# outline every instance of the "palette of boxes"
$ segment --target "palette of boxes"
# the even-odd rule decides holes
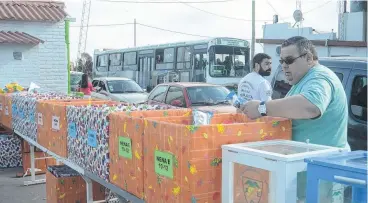
[[[0,122],[6,128],[16,130],[58,155],[67,158],[73,163],[145,201],[150,203],[165,202],[221,202],[222,145],[274,139],[291,140],[291,120],[266,117],[252,121],[242,114],[214,114],[209,125],[193,125],[192,109],[170,109],[166,106],[140,105],[130,105],[108,101],[80,99],[68,96],[55,94],[41,94],[17,93],[15,94],[0,94]],[[64,166],[44,162],[43,166],[35,165],[46,171],[47,197],[48,202],[85,202],[85,187],[84,182],[78,174]],[[250,174],[248,178],[268,182],[268,172],[264,175]],[[21,141],[12,135],[8,135],[8,141],[19,147]],[[267,201],[268,188],[264,185],[262,196]],[[14,157],[21,156],[19,149],[15,147]],[[245,170],[246,166],[239,165],[237,170]],[[29,164],[29,158],[23,158],[23,166],[26,160]],[[18,162],[8,166],[20,166]],[[99,194],[98,186],[94,193]]]

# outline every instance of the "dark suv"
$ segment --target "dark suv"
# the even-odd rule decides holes
[[[367,150],[367,58],[334,57],[328,58],[320,58],[319,63],[329,68],[336,73],[343,85],[347,96],[349,109],[348,134],[348,141],[352,150]],[[280,65],[276,71],[275,76],[272,81],[273,91],[273,99],[284,98],[291,87],[286,81]]]

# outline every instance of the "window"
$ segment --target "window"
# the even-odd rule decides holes
[[[168,86],[158,86],[157,88],[153,90],[148,99],[148,100],[152,100],[160,102],[163,102],[165,99],[165,95],[166,91],[168,88]]]
[[[109,91],[111,93],[140,93],[144,92],[142,89],[135,81],[131,80],[113,80],[107,82]]]
[[[186,107],[186,104],[184,96],[182,89],[183,88],[175,87],[170,87],[168,93],[167,92],[166,102],[165,102],[166,104],[178,107]]]
[[[190,69],[190,64],[191,56],[190,47],[179,47],[177,50],[177,69]]]
[[[157,49],[156,52],[156,69],[173,69],[174,55],[174,48],[167,48],[165,49]]]
[[[192,104],[192,106],[201,106],[216,105],[217,103],[221,103],[230,105],[231,104],[226,102],[226,98],[227,96],[230,92],[226,87],[220,86],[199,86],[195,87],[188,87],[187,90],[189,98]]]
[[[97,66],[100,67],[104,67],[108,65],[107,55],[100,55],[102,56],[98,56],[97,59]]]
[[[350,104],[351,111],[355,118],[356,118],[362,121],[367,121],[367,76],[356,76],[354,79],[351,93]]]
[[[343,74],[338,72],[335,72],[335,73],[340,80],[342,83],[343,81]]]
[[[110,54],[110,65],[113,66],[120,66],[122,63],[122,54],[118,53],[114,54]]]
[[[210,51],[210,70],[209,72],[211,77],[242,77],[249,73],[249,48],[245,48],[226,46],[213,46]]]
[[[273,92],[272,99],[277,99],[284,98],[291,88],[291,86],[287,81],[283,72],[284,71],[279,71],[275,79],[275,83],[273,88]]]
[[[129,53],[124,53],[124,65],[136,65],[137,63],[137,59],[136,54],[137,56],[136,52],[131,52]]]
[[[99,83],[99,81],[98,80],[94,80],[92,83],[93,88],[94,87],[97,87]]]

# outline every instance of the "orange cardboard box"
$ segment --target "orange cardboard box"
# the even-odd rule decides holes
[[[63,157],[67,157],[67,145],[68,125],[66,115],[66,107],[70,105],[77,106],[96,104],[117,104],[116,102],[91,100],[50,100],[46,101],[39,101],[37,104],[37,141],[43,146],[53,152]]]
[[[143,161],[143,148],[144,144],[143,141],[145,124],[144,123],[144,118],[153,117],[163,117],[167,118],[171,116],[182,116],[187,114],[191,114],[191,110],[187,109],[180,109],[176,110],[141,111],[125,112],[121,112],[111,113],[109,116],[109,123],[110,121],[109,130],[110,136],[109,140],[110,164],[110,182],[132,194],[140,198],[144,197],[143,189],[144,185],[143,172],[144,168]]]
[[[1,120],[1,124],[5,127],[9,129],[12,129],[12,105],[11,94],[9,93],[5,93],[7,94],[0,94],[0,96],[2,99],[0,101],[2,101],[2,106],[1,104],[2,109]]]
[[[243,114],[215,114],[212,119],[210,125],[195,126],[191,125],[192,121],[192,117],[184,117],[148,118],[144,136],[144,189],[146,202],[150,203],[163,202],[169,203],[196,202],[221,203],[221,186],[222,178],[221,174],[222,160],[222,155],[221,146],[225,144],[241,143],[271,139],[291,139],[291,121],[279,118],[272,118],[266,117],[252,121]],[[268,180],[267,171],[263,180]],[[269,193],[266,187],[264,193]]]
[[[47,203],[75,203],[77,202],[82,203],[86,203],[86,185],[84,180],[81,176],[63,177],[56,177],[51,173],[47,169],[46,176],[46,185]],[[105,199],[105,187],[96,182],[93,182],[93,200],[97,201]]]

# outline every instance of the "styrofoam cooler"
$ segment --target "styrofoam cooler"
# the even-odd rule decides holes
[[[304,161],[308,163],[307,170],[307,202],[322,203],[327,202],[362,203],[367,203],[367,179],[368,175],[367,170],[367,151],[354,151],[328,156],[307,159]],[[333,191],[327,196],[320,192],[323,190],[323,184],[328,184],[333,185]],[[350,188],[353,194],[349,195],[348,196]]]
[[[243,202],[266,202],[261,200],[263,190],[268,187],[269,191],[268,197],[269,203],[293,203],[297,202],[297,193],[300,193],[300,190],[305,191],[305,184],[296,184],[303,181],[297,181],[298,177],[301,177],[301,171],[305,173],[307,165],[304,161],[305,158],[320,156],[333,153],[340,153],[342,149],[332,147],[292,141],[284,140],[270,140],[266,141],[226,145],[222,145],[222,150],[222,202],[232,203]],[[265,170],[270,172],[269,181],[262,181],[261,177]],[[246,170],[242,170],[242,166],[253,167],[257,169],[252,171]],[[258,172],[260,179],[255,178]]]

